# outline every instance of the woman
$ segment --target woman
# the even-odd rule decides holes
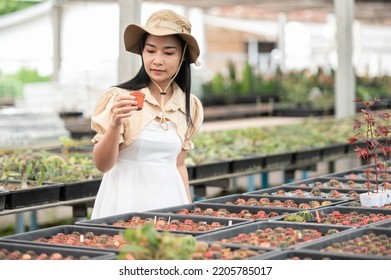
[[[94,160],[98,169],[105,173],[97,196],[92,214],[92,219],[135,211],[143,211],[193,202],[189,190],[188,176],[185,161],[187,151],[193,147],[192,138],[198,132],[203,120],[203,108],[198,98],[190,93],[191,83],[190,63],[198,65],[199,49],[197,42],[191,34],[191,25],[186,18],[169,10],[162,10],[152,14],[145,26],[130,24],[124,32],[125,50],[142,55],[142,66],[134,78],[124,83],[109,89],[100,99],[93,114],[91,123],[92,127],[97,133],[92,140],[95,144],[93,151]],[[137,102],[131,92],[140,91],[146,95],[142,110],[138,110]]]

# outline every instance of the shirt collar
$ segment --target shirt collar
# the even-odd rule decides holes
[[[185,99],[184,93],[181,89],[177,84],[176,82],[173,82],[173,94],[167,103],[166,102],[165,108],[166,112],[169,111],[175,111],[179,109],[184,113],[186,112]],[[160,106],[153,96],[152,95],[148,87],[144,87],[141,91],[146,94],[145,99],[147,101],[151,104],[153,105]]]

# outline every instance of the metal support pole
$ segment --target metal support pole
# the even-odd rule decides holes
[[[195,185],[189,185],[189,186],[190,195],[193,202],[195,199],[194,186]]]
[[[53,29],[53,64],[52,81],[58,81],[61,69],[62,57],[62,26],[63,10],[64,0],[54,0],[53,3],[52,17]]]
[[[336,92],[335,96],[336,118],[341,118],[355,115],[355,79],[353,63],[353,30],[354,8],[354,0],[334,0],[335,11],[337,19],[337,43],[338,65],[336,72],[335,86]]]
[[[328,173],[334,173],[335,171],[335,161],[329,161],[328,164]]]
[[[17,213],[16,216],[16,233],[21,233],[25,232],[24,223],[24,213]]]
[[[123,37],[125,29],[130,23],[134,23],[139,24],[141,20],[141,8],[142,0],[119,0],[120,19],[119,20],[119,46],[118,69],[118,83],[126,81],[130,79],[136,74],[139,69],[141,65],[141,60],[139,55],[133,54],[126,51],[124,45],[124,41]]]
[[[255,175],[250,175],[246,178],[248,178],[248,192],[251,192],[256,190],[255,181]]]
[[[285,183],[289,183],[293,181],[294,181],[295,175],[295,171],[294,169],[292,170],[284,170],[284,181]]]
[[[264,189],[268,188],[269,186],[268,178],[269,178],[268,174],[269,176],[268,172],[264,172],[260,174],[261,178],[261,188]]]
[[[32,231],[37,229],[37,211],[35,210],[30,212],[30,224],[29,231]]]
[[[231,179],[230,180],[230,187],[231,187],[235,190],[236,190],[238,186],[237,185],[237,178],[235,177]]]
[[[302,179],[307,179],[308,177],[308,171],[306,170],[302,170]]]
[[[286,53],[285,48],[285,30],[287,19],[287,15],[284,13],[279,13],[278,18],[278,27],[279,25],[278,32],[278,49],[280,50],[281,54],[281,59],[280,68],[284,73],[286,69],[285,68]]]
[[[198,184],[193,186],[194,188],[194,201],[197,201],[202,200],[206,198],[206,185],[204,184]]]
[[[85,220],[87,219],[87,215],[88,209],[87,204],[75,204],[77,205],[73,205],[73,217],[75,222]]]

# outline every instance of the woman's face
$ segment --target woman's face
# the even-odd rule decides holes
[[[150,78],[157,82],[161,86],[167,86],[167,84],[175,74],[179,66],[182,55],[182,47],[179,40],[174,36],[160,36],[148,35],[145,44],[142,54],[145,69]]]

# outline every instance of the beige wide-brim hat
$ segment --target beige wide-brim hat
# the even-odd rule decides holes
[[[197,60],[200,54],[199,46],[195,38],[191,34],[191,25],[188,19],[168,9],[164,9],[153,13],[148,20],[145,26],[135,24],[131,24],[127,26],[124,32],[124,41],[126,50],[133,53],[141,55],[141,40],[144,33],[146,32],[150,34],[158,36],[177,35],[179,36],[187,43],[190,56],[190,63],[194,63],[197,66],[201,64]]]

